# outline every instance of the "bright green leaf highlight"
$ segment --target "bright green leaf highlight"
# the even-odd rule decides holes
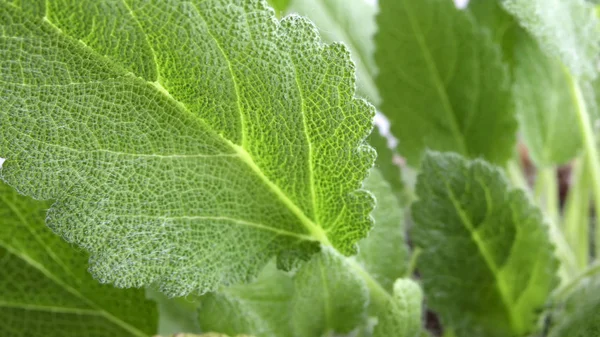
[[[347,255],[355,252],[357,241],[365,236],[371,226],[372,196],[360,189],[374,158],[374,151],[363,143],[371,128],[374,109],[364,101],[354,98],[355,78],[348,50],[340,44],[323,45],[313,24],[295,15],[278,22],[263,0],[153,1],[64,0],[50,2],[44,18],[35,18],[3,0],[0,4],[0,98],[0,135],[0,157],[6,158],[1,177],[15,188],[35,198],[57,200],[48,213],[47,224],[57,233],[91,252],[91,272],[101,281],[127,287],[155,284],[171,296],[215,290],[219,285],[251,280],[274,255],[283,254],[288,258],[306,258],[324,243]],[[115,24],[129,28],[126,36],[113,33]]]
[[[445,326],[453,328],[458,336],[479,336],[492,337],[526,335],[534,330],[538,317],[550,293],[557,283],[557,264],[546,226],[538,209],[534,207],[522,190],[512,190],[500,170],[480,160],[468,161],[457,155],[431,152],[424,159],[417,186],[418,201],[413,205],[413,215],[415,222],[413,241],[424,250],[419,259],[419,268],[428,302],[431,308],[439,314]]]
[[[495,163],[503,163],[511,156],[515,139],[516,123],[512,109],[507,70],[501,61],[500,48],[494,45],[488,33],[477,28],[468,12],[456,9],[450,0],[380,0],[380,13],[377,18],[379,29],[375,39],[377,47],[375,57],[379,71],[377,82],[382,100],[381,110],[391,121],[391,131],[399,140],[399,151],[413,165],[418,164],[425,149],[457,152],[470,157],[483,157]]]
[[[101,337],[146,337],[155,334],[157,320],[156,305],[146,299],[142,290],[124,290],[98,284],[87,272],[87,254],[75,251],[47,228],[44,224],[45,213],[49,206],[48,202],[41,202],[19,195],[10,187],[0,182],[0,271],[0,315],[2,322],[0,329],[0,336],[21,337],[37,336],[54,337],[75,337],[88,336]]]

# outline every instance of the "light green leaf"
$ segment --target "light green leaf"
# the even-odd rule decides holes
[[[0,98],[0,157],[7,159],[0,174],[10,185],[35,198],[57,200],[48,213],[47,223],[56,233],[92,252],[90,271],[101,281],[126,287],[156,284],[170,296],[214,290],[221,284],[231,284],[252,279],[274,255],[307,258],[322,242],[347,255],[355,252],[357,241],[366,235],[371,226],[372,196],[359,188],[374,160],[374,151],[363,142],[371,129],[374,109],[364,101],[354,98],[355,80],[348,49],[339,44],[323,45],[313,24],[295,15],[278,22],[263,0],[160,1],[65,0],[48,2],[44,19],[28,15],[4,0],[0,0]]]
[[[502,8],[500,1],[474,0],[469,7],[480,25],[487,26],[504,51],[505,59],[511,64],[513,81],[513,92],[520,129],[532,159],[540,166],[556,165],[565,163],[576,156],[582,147],[582,139],[577,117],[577,101],[572,85],[572,76],[561,62],[541,49],[538,44],[523,28],[519,27],[514,18]]]
[[[502,62],[499,47],[494,45],[489,34],[475,26],[469,12],[456,9],[450,0],[380,0],[380,13],[377,18],[379,30],[375,38],[377,48],[375,58],[380,71],[376,81],[383,101],[380,109],[391,120],[391,131],[399,140],[399,151],[411,165],[417,165],[426,148],[437,150],[457,152],[470,157],[483,157],[495,163],[503,163],[511,156],[515,139],[516,123],[512,109],[507,70]]]
[[[506,9],[515,16],[518,20],[541,44],[546,50],[561,60],[575,76],[582,76],[595,77],[597,72],[597,58],[600,53],[600,25],[594,11],[594,6],[584,0],[504,0],[503,4]]]
[[[366,319],[366,308],[368,301],[368,292],[363,281],[348,264],[344,258],[331,250],[324,249],[322,253],[316,255],[291,277],[273,267],[267,268],[255,283],[226,288],[215,294],[205,295],[199,315],[201,327],[207,331],[217,331],[230,334],[247,333],[263,337],[293,336],[302,337],[324,336],[329,332],[345,333],[354,329]]]
[[[410,279],[398,279],[394,284],[393,294],[386,306],[380,307],[375,310],[378,315],[378,323],[375,327],[373,337],[387,337],[391,336],[404,337],[416,337],[421,335],[422,327],[421,319],[422,315],[422,306],[423,294],[419,285]]]
[[[380,101],[374,79],[376,68],[373,56],[374,47],[373,36],[377,28],[375,21],[376,7],[363,0],[292,0],[289,11],[305,16],[315,23],[324,39],[329,42],[339,41],[344,43],[350,51],[356,67],[358,89],[358,93],[376,104]]]
[[[404,214],[399,202],[389,185],[378,170],[373,169],[365,182],[365,187],[373,193],[377,200],[377,204],[372,214],[376,224],[367,237],[360,242],[358,260],[363,264],[365,268],[387,292],[392,292],[394,283],[399,278],[406,275],[408,260],[408,248],[405,239],[405,229],[403,223]]]
[[[51,232],[44,224],[45,213],[49,206],[48,202],[38,202],[17,194],[12,188],[0,183],[0,282],[0,316],[2,320],[0,327],[0,336],[21,337],[39,336],[54,337],[77,337],[84,336],[105,337],[129,337],[133,336],[146,337],[155,334],[157,317],[156,306],[153,302],[146,300],[142,290],[124,290],[98,284],[87,272],[87,254],[76,251]]]
[[[541,214],[521,190],[510,189],[500,170],[480,160],[468,161],[455,154],[444,154],[431,152],[425,157],[417,185],[417,193],[420,200],[413,205],[413,216],[415,223],[413,238],[415,245],[423,249],[418,267],[430,307],[439,314],[444,325],[455,330],[458,336],[481,336],[492,337],[524,335],[534,330],[538,315],[551,291],[557,283],[557,264],[546,226],[543,222]]]
[[[205,331],[216,331],[232,335],[240,333],[247,333],[256,334],[260,337],[292,336],[291,323],[291,304],[294,294],[294,281],[284,272],[276,269],[275,264],[269,264],[261,273],[256,281],[250,284],[236,285],[224,288],[217,292],[204,295],[201,300],[201,304],[198,315],[201,329]]]
[[[158,335],[168,335],[182,333],[197,333],[201,332],[198,324],[197,313],[198,301],[193,298],[169,298],[157,290],[151,288],[146,290],[146,296],[157,303],[159,316],[158,327]]]
[[[566,163],[577,155],[582,147],[582,138],[578,122],[577,106],[577,99],[572,86],[572,78],[568,70],[558,61],[546,55],[539,47],[536,41],[532,39],[523,32],[516,42],[514,60],[514,82],[513,93],[515,98],[517,115],[520,123],[520,128],[531,157],[539,166],[548,166]]]
[[[596,274],[584,278],[579,281],[566,300],[552,318],[556,325],[551,330],[550,337],[593,337],[600,336],[600,275]]]

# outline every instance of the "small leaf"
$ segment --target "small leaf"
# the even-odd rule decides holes
[[[413,234],[414,244],[423,249],[418,267],[430,307],[439,314],[444,325],[455,330],[458,336],[469,336],[502,337],[526,335],[534,330],[539,313],[557,282],[557,261],[554,256],[547,229],[540,212],[525,195],[523,191],[511,189],[500,170],[480,160],[468,161],[457,155],[431,152],[425,158],[417,185],[417,193],[420,200],[413,205],[413,216],[415,223]]]
[[[421,335],[422,329],[422,322],[421,324],[423,294],[419,285],[410,279],[398,279],[394,284],[393,295],[388,301],[386,306],[379,307],[376,311],[378,318],[378,323],[375,327],[373,337],[387,337],[391,336],[404,337],[416,337]]]
[[[490,35],[475,25],[469,12],[456,9],[451,0],[381,0],[378,18],[379,30],[375,38],[376,48],[375,59],[379,68],[379,74],[376,81],[383,101],[381,109],[391,122],[391,131],[399,140],[398,150],[414,167],[418,164],[426,148],[444,151],[454,151],[469,157],[483,157],[492,162],[502,164],[511,156],[515,140],[516,122],[512,108],[508,72],[502,61],[499,47],[493,44]]]
[[[355,77],[348,50],[340,44],[324,45],[310,21],[293,15],[279,22],[263,0],[162,1],[50,0],[44,18],[31,16],[4,0],[0,0],[0,68],[3,74],[0,83],[0,157],[7,159],[1,170],[2,179],[24,193],[39,199],[56,200],[49,212],[47,223],[56,233],[91,252],[91,271],[97,279],[123,287],[137,287],[155,284],[170,296],[207,292],[225,285],[252,280],[273,256],[285,256],[287,261],[309,257],[323,243],[345,254],[354,254],[357,242],[366,235],[372,225],[369,215],[374,205],[369,193],[360,189],[376,154],[364,142],[372,127],[374,109],[367,102],[354,98]]]
[[[94,337],[148,337],[156,332],[157,313],[155,304],[145,299],[143,290],[124,290],[98,284],[87,272],[87,254],[75,251],[47,228],[44,224],[45,213],[50,203],[35,201],[18,194],[10,187],[0,182],[0,220],[2,227],[0,234],[0,314],[2,320],[0,327],[0,336],[21,337],[40,336],[55,337],[70,337],[91,336],[92,331]]]

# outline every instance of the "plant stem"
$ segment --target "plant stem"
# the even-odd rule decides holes
[[[535,187],[535,196],[542,208],[555,224],[557,224],[560,216],[558,207],[559,203],[558,194],[559,192],[555,166],[554,167],[542,168],[538,169]]]
[[[391,294],[390,294],[353,258],[346,259],[350,265],[364,280],[371,293],[371,300],[380,308],[385,308],[391,300]]]
[[[520,188],[529,193],[530,189],[521,167],[517,160],[513,158],[506,164],[506,171],[509,178],[515,188]]]
[[[585,269],[589,263],[590,255],[590,209],[589,205],[590,201],[590,194],[589,185],[590,183],[588,165],[585,157],[579,159],[574,162],[572,171],[573,183],[569,190],[565,207],[563,223],[563,231],[569,244],[574,251],[579,269]]]
[[[416,247],[412,252],[407,270],[405,277],[411,277],[414,272],[415,272],[418,259],[422,251],[421,247]]]
[[[596,263],[583,272],[579,274],[576,278],[573,279],[568,283],[557,289],[554,294],[553,297],[555,301],[562,301],[566,299],[572,292],[583,280],[596,274],[600,274],[600,263]]]
[[[596,213],[600,211],[600,160],[597,148],[597,144],[590,115],[579,83],[572,76],[571,79],[573,93],[576,99],[579,124],[582,132],[586,159],[588,166],[588,173],[590,174],[592,191],[593,192],[594,210]],[[600,217],[596,216],[596,233],[600,228]]]

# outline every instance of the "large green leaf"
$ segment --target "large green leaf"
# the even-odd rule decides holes
[[[561,306],[553,319],[555,325],[551,330],[550,337],[595,337],[600,336],[600,275],[596,274],[585,277],[578,281],[574,286],[565,302]],[[596,265],[597,271],[600,266]]]
[[[248,285],[240,285],[223,289],[215,294],[205,295],[199,316],[202,328],[207,331],[216,331],[230,334],[249,333],[259,337],[296,336],[320,336],[327,331],[346,332],[356,328],[366,328],[365,320],[366,304],[371,296],[369,314],[376,317],[378,323],[375,328],[376,336],[414,337],[421,326],[421,303],[422,295],[418,285],[408,280],[395,280],[404,276],[407,263],[407,251],[401,219],[402,212],[398,207],[398,202],[388,185],[377,170],[372,170],[365,186],[372,190],[379,204],[373,213],[375,227],[368,237],[360,241],[360,252],[357,263],[353,258],[345,258],[327,250],[302,266],[293,276],[277,270],[272,266],[264,271],[255,283]]]
[[[501,61],[499,48],[492,43],[490,36],[476,27],[468,12],[456,9],[451,1],[441,0],[381,0],[380,5],[381,10],[377,19],[379,30],[375,38],[377,48],[375,58],[380,71],[377,82],[383,102],[381,106],[382,111],[390,120],[392,133],[399,138],[399,151],[413,165],[417,164],[426,148],[457,152],[472,157],[482,156],[493,162],[502,163],[508,159],[512,153],[516,124],[510,104],[510,94],[507,71]]]
[[[377,27],[375,22],[376,6],[369,4],[364,0],[292,0],[289,11],[305,16],[315,23],[324,39],[329,42],[342,41],[349,49],[356,67],[358,92],[372,102],[379,103],[379,97],[374,80],[376,69],[375,63],[373,58],[374,44],[372,39]]]
[[[578,107],[577,98],[574,92],[572,78],[567,68],[562,65],[560,61],[546,55],[540,48],[536,42],[523,32],[516,43],[514,50],[514,93],[516,108],[522,134],[533,159],[538,165],[546,166],[566,163],[577,155],[582,148],[582,138],[578,122]]]
[[[483,157],[495,163],[503,163],[511,156],[515,137],[516,122],[511,105],[510,90],[507,71],[501,60],[500,48],[492,43],[491,36],[475,25],[468,12],[456,9],[450,0],[381,0],[378,18],[379,30],[375,38],[376,48],[375,59],[380,70],[376,81],[383,101],[380,109],[391,120],[391,131],[399,140],[399,151],[413,166],[418,163],[426,148],[457,152],[470,157]]]
[[[480,25],[487,27],[504,50],[504,58],[510,63],[513,80],[513,94],[522,135],[532,158],[540,166],[563,164],[576,156],[582,147],[582,139],[577,117],[578,102],[573,89],[572,76],[561,62],[541,49],[538,44],[516,21],[510,14],[506,12],[499,1],[476,0],[471,3],[469,8]]]
[[[594,10],[594,6],[584,0],[506,0],[502,2],[506,9],[516,17],[521,24],[537,38],[547,51],[559,58],[570,70],[573,75],[580,76],[585,75],[595,77],[597,70],[597,58],[600,53],[600,26]]]
[[[458,336],[476,336],[497,337],[522,336],[534,330],[538,315],[551,291],[557,283],[557,264],[546,226],[538,209],[534,207],[523,191],[510,189],[500,170],[480,160],[470,161],[453,154],[428,153],[423,162],[422,171],[417,184],[417,193],[420,200],[412,206],[415,225],[413,232],[414,243],[423,249],[418,265],[428,302],[432,309],[439,313],[444,325],[455,329]]]
[[[296,336],[301,337],[323,336],[330,332],[346,333],[358,327],[366,318],[366,308],[368,301],[368,294],[365,283],[344,258],[333,251],[325,250],[320,254],[316,255],[291,277],[273,267],[268,267],[254,284],[229,287],[215,294],[205,295],[199,315],[201,328],[206,331],[215,331],[231,334],[247,333],[262,337]]]
[[[75,251],[47,228],[44,224],[45,213],[49,206],[48,202],[39,202],[17,194],[12,188],[0,183],[0,316],[2,320],[0,327],[0,336],[21,337],[39,336],[56,337],[78,337],[83,336],[106,337],[150,336],[156,332],[157,313],[155,304],[145,299],[144,290],[124,290],[98,284],[87,272],[87,254]]]
[[[347,255],[355,252],[356,243],[371,227],[372,196],[360,188],[374,157],[374,151],[363,143],[371,129],[374,109],[364,101],[354,98],[355,78],[348,50],[340,44],[323,45],[312,23],[295,15],[278,22],[263,0],[152,1],[68,0],[47,2],[44,19],[36,17],[0,0],[0,101],[0,157],[6,158],[1,177],[15,188],[35,198],[57,200],[49,212],[47,223],[54,231],[91,252],[91,272],[100,280],[125,287],[155,284],[171,296],[217,289],[218,285],[250,280],[273,256],[306,257],[324,243]]]

